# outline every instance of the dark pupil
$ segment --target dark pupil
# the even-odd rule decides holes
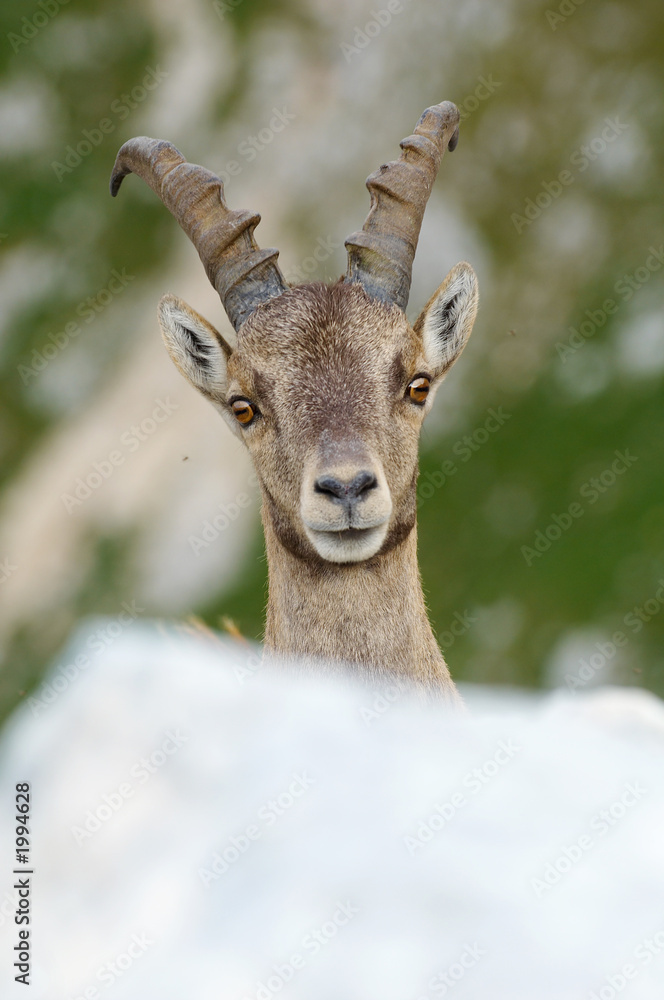
[[[245,420],[252,415],[252,408],[248,403],[236,402],[233,407],[236,415],[240,420]]]
[[[428,384],[426,380],[422,379],[423,380],[417,380],[411,384],[411,394],[413,398],[419,401],[424,399],[426,397],[428,390]]]

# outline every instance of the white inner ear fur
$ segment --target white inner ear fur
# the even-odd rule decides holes
[[[430,300],[415,324],[415,329],[421,333],[424,355],[434,377],[442,376],[457,359],[470,336],[476,315],[478,303],[478,287],[475,272],[467,262],[461,262],[454,266]]]
[[[178,369],[190,383],[214,403],[225,402],[227,383],[227,360],[231,353],[231,348],[215,328],[181,299],[169,294],[164,296],[159,303],[158,314],[163,340],[170,356]]]

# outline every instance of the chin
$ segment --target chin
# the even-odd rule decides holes
[[[388,529],[388,521],[377,526],[363,529],[353,528],[337,531],[327,531],[305,528],[308,539],[320,557],[327,561],[334,563],[355,563],[364,561],[371,558],[378,553],[385,540]]]

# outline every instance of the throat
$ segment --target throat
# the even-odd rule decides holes
[[[449,681],[449,676],[429,623],[424,602],[417,563],[415,525],[402,540],[386,551],[364,562],[343,564],[301,558],[283,545],[264,509],[264,522],[269,573],[269,592],[265,638],[265,649],[281,657],[311,658],[357,665],[361,674],[372,676],[402,676],[434,686]]]

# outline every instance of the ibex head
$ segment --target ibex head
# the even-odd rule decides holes
[[[168,294],[160,301],[159,316],[164,341],[173,361],[186,378],[212,402],[252,454],[264,498],[264,513],[282,544],[298,558],[336,563],[358,563],[390,550],[410,535],[416,516],[417,447],[420,428],[441,380],[459,355],[471,331],[477,307],[477,281],[471,266],[463,262],[454,266],[412,327],[405,317],[412,265],[423,215],[444,150],[457,144],[459,113],[453,104],[446,102],[425,111],[412,135],[403,141],[400,160],[384,165],[367,179],[372,205],[363,229],[348,238],[348,274],[331,286],[319,283],[288,287],[278,267],[276,250],[258,250],[252,234],[261,216],[245,211],[232,211],[225,205],[222,180],[187,161],[171,144],[143,137],[130,140],[120,149],[110,187],[115,195],[124,176],[134,171],[153,188],[194,243],[238,335],[233,349],[215,328],[177,297]]]

